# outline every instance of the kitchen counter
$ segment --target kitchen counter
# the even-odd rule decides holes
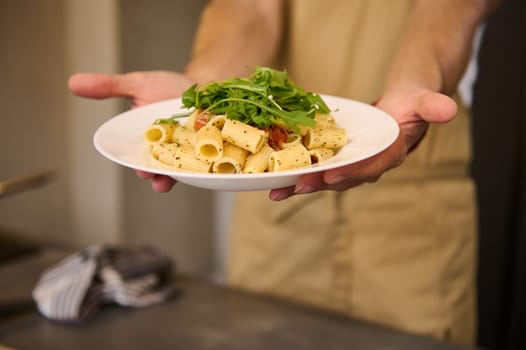
[[[454,350],[469,349],[421,337],[415,336],[367,324],[315,309],[212,284],[208,282],[188,277],[175,277],[174,282],[179,291],[176,297],[160,305],[139,309],[133,309],[116,306],[105,306],[88,322],[78,325],[62,325],[46,320],[27,302],[30,298],[31,291],[43,269],[55,263],[66,255],[62,250],[45,250],[35,254],[24,256],[0,265],[0,305],[15,305],[11,313],[0,315],[0,347],[5,346],[16,349],[77,349],[128,349],[223,349],[236,350],[325,349],[394,350]]]

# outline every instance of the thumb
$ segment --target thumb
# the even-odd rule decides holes
[[[431,123],[445,123],[453,119],[457,112],[457,103],[450,97],[440,93],[427,91],[423,93],[416,101],[418,101],[416,106],[415,111],[424,121]]]
[[[112,97],[131,97],[131,93],[133,90],[133,80],[129,79],[124,75],[114,74],[88,73],[78,73],[71,76],[68,81],[68,88],[77,96],[101,99]]]
[[[445,123],[453,119],[457,111],[457,103],[450,97],[440,93],[425,89],[414,89],[412,90],[403,90],[386,93],[378,102],[376,106],[392,115],[400,125],[403,125],[417,122],[434,123]]]

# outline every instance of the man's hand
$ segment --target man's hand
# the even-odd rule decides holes
[[[400,127],[400,134],[396,141],[388,148],[382,152],[374,156],[350,165],[326,171],[304,175],[295,186],[272,190],[269,197],[273,200],[283,200],[295,194],[311,193],[322,190],[330,190],[343,191],[367,182],[376,182],[384,172],[400,165],[404,160],[412,146],[421,139],[429,123],[444,123],[449,121],[455,116],[457,109],[456,103],[448,96],[427,90],[414,88],[385,94],[375,105],[395,118]]]
[[[147,72],[134,72],[125,74],[113,75],[94,73],[81,73],[73,75],[69,80],[68,85],[70,90],[75,94],[82,97],[101,99],[113,97],[126,97],[130,99],[134,107],[140,106],[155,102],[172,98],[180,97],[185,90],[192,85],[192,81],[185,76],[174,72],[162,71],[149,71]],[[137,175],[143,179],[152,179],[152,189],[158,192],[168,192],[175,184],[175,180],[169,177],[136,170]]]
[[[164,71],[146,71],[144,72],[133,72],[125,74],[112,74],[112,75],[96,73],[79,73],[71,76],[68,82],[69,89],[75,94],[82,97],[101,99],[115,97],[128,97],[132,102],[134,107],[142,106],[147,104],[172,98],[180,97],[185,90],[193,84],[186,76],[174,72]]]

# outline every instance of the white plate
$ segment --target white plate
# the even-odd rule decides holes
[[[322,95],[328,106],[332,110],[338,126],[345,128],[349,139],[348,145],[344,147],[332,158],[327,161],[308,168],[280,172],[253,174],[216,174],[185,172],[168,169],[159,162],[152,160],[145,150],[143,139],[143,133],[154,120],[167,117],[186,110],[181,108],[181,99],[176,99],[163,101],[127,111],[116,116],[99,127],[94,136],[94,143],[97,150],[107,158],[121,165],[128,167],[158,174],[168,175],[180,182],[193,186],[212,190],[239,191],[266,190],[294,185],[303,174],[325,170],[354,163],[374,155],[382,151],[394,142],[398,135],[399,129],[398,125],[393,118],[384,112],[370,105],[334,96]]]

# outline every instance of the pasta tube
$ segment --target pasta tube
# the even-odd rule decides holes
[[[249,154],[244,164],[242,172],[245,173],[259,173],[264,172],[268,170],[269,164],[269,160],[270,154],[274,152],[272,148],[268,146],[263,146],[257,153]]]
[[[312,164],[316,164],[324,161],[334,156],[334,150],[329,148],[317,148],[309,150],[310,159]]]
[[[345,129],[341,128],[327,128],[316,127],[312,128],[309,128],[306,135],[304,137],[304,144],[307,149],[311,149],[323,147],[324,148],[341,148],[347,144],[347,138],[346,134]]]
[[[221,132],[224,140],[233,144],[252,153],[259,151],[264,144],[266,139],[264,130],[258,129],[247,124],[231,119],[226,119],[225,123]]]
[[[316,125],[317,127],[326,128],[331,128],[335,127],[335,123],[334,118],[331,114],[326,114],[316,113],[315,116]]]
[[[287,141],[281,144],[281,148],[287,148],[293,146],[302,142],[302,138],[300,134],[292,133],[288,135]]]
[[[222,130],[224,125],[226,121],[226,116],[224,115],[215,115],[208,121],[207,125],[211,125],[214,126],[220,130]]]
[[[331,128],[335,127],[335,122],[334,117],[330,114],[326,114],[316,113],[314,119],[316,123],[316,127],[327,128]],[[302,125],[299,125],[299,133],[302,137],[305,136],[310,128]]]
[[[144,139],[149,143],[161,142],[165,143],[170,141],[172,137],[172,134],[175,128],[175,124],[153,124],[144,132]]]
[[[172,143],[154,143],[151,148],[151,152],[152,156],[156,159],[159,159],[161,154],[169,153],[173,154],[178,146],[176,144]]]
[[[158,160],[162,163],[170,166],[174,166],[175,164],[175,155],[171,153],[161,153],[158,158]]]
[[[185,147],[179,147],[173,156],[173,166],[178,170],[183,170],[208,173],[211,169],[212,163],[200,158],[195,152],[193,148]]]
[[[272,152],[269,158],[269,171],[279,171],[288,170],[306,167],[311,165],[311,159],[308,151],[302,144],[299,144],[283,149],[279,151]]]
[[[217,161],[214,162],[213,169],[213,173],[240,173],[247,157],[248,151],[247,151],[229,143],[225,143],[224,146],[223,157]]]
[[[172,141],[180,146],[194,147],[195,143],[196,133],[194,129],[185,126],[176,127],[172,135]]]
[[[195,143],[195,150],[196,154],[205,159],[212,161],[219,159],[223,156],[223,139],[221,135],[221,131],[214,126],[210,125],[205,125],[199,129],[196,134]]]

